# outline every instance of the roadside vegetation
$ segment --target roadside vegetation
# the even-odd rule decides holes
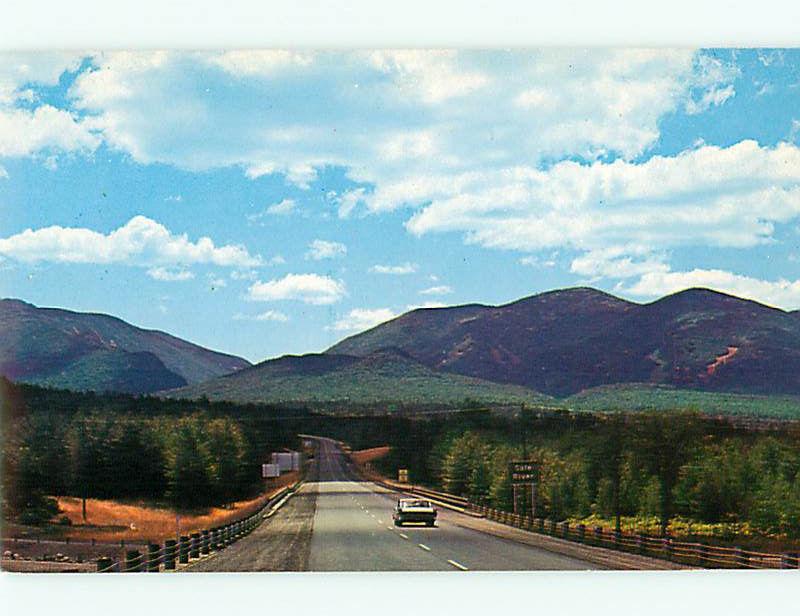
[[[530,459],[538,465],[537,516],[658,535],[669,533],[674,536],[753,546],[800,546],[800,437],[796,428],[761,433],[738,430],[694,412],[620,413],[592,418],[564,414],[561,420],[528,413],[515,420],[485,417],[440,424],[438,434],[419,440],[416,447],[403,440],[394,442],[391,455],[377,463],[387,475],[396,476],[397,468],[409,468],[412,482],[421,483],[469,498],[473,502],[512,512],[514,504],[508,463],[515,460]],[[530,491],[520,489],[517,504],[520,512],[531,511]]]

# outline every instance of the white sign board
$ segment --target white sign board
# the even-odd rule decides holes
[[[262,478],[274,478],[280,476],[280,467],[276,464],[262,464]]]

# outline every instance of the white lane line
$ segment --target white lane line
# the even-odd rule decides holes
[[[402,533],[398,533],[400,534],[398,535],[404,539],[408,540],[409,538],[406,534]]]
[[[421,543],[417,546],[426,551],[431,551],[431,548],[427,546],[424,544]]]
[[[387,526],[386,528],[391,531],[394,530],[392,526]]]
[[[467,567],[453,560],[447,560],[448,563],[454,567],[460,570],[464,571],[468,571]]]

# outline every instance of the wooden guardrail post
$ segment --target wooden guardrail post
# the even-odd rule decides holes
[[[556,530],[556,524],[555,520],[550,519],[552,520],[549,520],[549,534],[553,536],[557,535]]]
[[[210,550],[210,530],[205,529],[201,531],[201,549],[200,547],[201,554],[205,555],[209,554]]]
[[[537,528],[538,532],[544,534],[545,532],[545,519],[540,517],[541,518],[537,518]]]
[[[568,521],[564,521],[562,524],[562,538],[565,539],[569,539],[570,537],[569,533],[570,531],[570,526]]]
[[[158,544],[152,543],[148,543],[148,554],[146,572],[158,572],[161,558],[160,547]]]
[[[577,526],[578,536],[578,541],[581,543],[585,543],[586,533],[586,528],[584,524],[580,524]]]
[[[672,541],[671,537],[668,536],[663,538],[662,543],[663,550],[664,554],[664,558],[668,561],[673,561],[673,549]]]
[[[700,542],[696,550],[698,558],[698,564],[700,567],[707,568],[709,567],[708,554],[708,547],[704,542]]]
[[[797,553],[787,553],[781,554],[780,561],[780,569],[794,569],[798,568],[798,564],[800,561],[800,555]]]
[[[637,552],[642,555],[646,553],[646,545],[644,535],[641,533],[637,533],[636,544]]]
[[[164,541],[164,570],[174,570],[176,567],[175,557],[176,547],[176,540],[172,539]]]
[[[142,568],[142,558],[141,553],[137,550],[126,550],[125,565],[125,572],[141,572]]]
[[[593,529],[593,535],[594,545],[598,546],[602,546],[603,542],[603,529],[599,526],[595,526]]]
[[[200,533],[195,532],[191,534],[190,553],[190,558],[196,559],[200,557]]]
[[[735,549],[734,558],[734,563],[737,568],[749,568],[749,556],[742,548],[737,546]]]
[[[185,564],[189,562],[189,536],[180,536],[179,541],[179,561],[181,564]]]
[[[613,547],[615,550],[619,550],[621,545],[621,536],[622,536],[620,531],[615,529],[612,534],[613,540]]]
[[[112,559],[108,557],[102,557],[97,559],[97,573],[108,573],[113,571],[114,567],[114,563]]]

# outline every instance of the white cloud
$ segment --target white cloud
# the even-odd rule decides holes
[[[363,309],[360,308],[351,310],[347,315],[336,321],[330,329],[337,331],[360,331],[369,329],[379,324],[389,320],[397,316],[392,310],[387,308],[371,309]]]
[[[208,274],[207,277],[208,283],[213,291],[227,286],[227,281],[223,278],[214,274]]]
[[[374,211],[424,204],[428,200],[456,196],[457,182],[465,173],[497,175],[517,167],[567,155],[596,159],[615,153],[632,160],[658,141],[660,118],[694,101],[695,106],[722,102],[736,73],[727,64],[692,50],[589,50],[492,51],[406,50],[371,52],[227,52],[223,53],[149,52],[96,54],[94,70],[82,72],[70,92],[75,108],[90,114],[92,130],[99,132],[110,146],[128,152],[137,162],[162,162],[193,170],[239,165],[251,178],[279,172],[297,186],[308,187],[324,166],[342,165],[350,178],[376,187],[360,194],[358,186],[341,197],[339,215],[345,217],[360,203]],[[197,128],[211,125],[225,128],[211,133]]]
[[[399,90],[417,97],[428,104],[437,104],[452,98],[466,95],[487,85],[491,79],[487,75],[476,70],[465,69],[459,66],[457,52],[449,50],[391,50],[374,52],[369,55],[373,66],[392,77]]]
[[[66,71],[74,72],[78,69],[85,54],[66,52],[44,52],[39,51],[30,53],[18,52],[0,52],[0,104],[10,104],[19,99],[30,102],[33,98],[28,86],[38,84],[38,85],[53,86],[57,84],[62,74]]]
[[[428,301],[418,304],[411,304],[406,307],[407,310],[410,311],[418,309],[441,308],[447,306],[447,304],[441,302],[433,301]]]
[[[52,154],[45,159],[52,168],[56,163],[52,152],[93,152],[98,146],[101,139],[91,130],[91,123],[79,120],[72,112],[57,108],[49,104],[40,104],[30,86],[55,86],[64,71],[77,71],[82,58],[80,54],[52,52],[23,53],[2,52],[0,56],[0,156],[11,157],[29,156],[44,150]],[[25,107],[18,107],[17,103],[25,103]]]
[[[540,268],[548,267],[553,267],[556,265],[556,261],[552,258],[547,259],[543,259],[534,255],[526,255],[518,260],[519,264],[529,267]]]
[[[266,209],[266,213],[274,215],[285,215],[290,213],[294,210],[296,206],[296,202],[292,199],[286,198],[279,202],[269,206]]]
[[[289,322],[289,317],[285,313],[275,310],[269,310],[253,316],[245,315],[241,313],[236,313],[233,318],[236,320],[269,321],[276,322]]]
[[[78,151],[92,152],[99,146],[100,138],[87,129],[85,122],[78,121],[71,113],[48,105],[42,105],[33,110],[0,107],[0,156],[11,157],[28,156],[42,150],[52,150],[65,152]]]
[[[690,271],[661,271],[646,273],[634,284],[623,290],[628,293],[635,296],[654,298],[693,287],[705,287],[787,309],[800,309],[800,280],[784,280],[770,281],[736,274],[728,271],[715,269],[694,269]]]
[[[347,247],[343,244],[338,242],[315,239],[308,246],[309,249],[305,255],[305,259],[316,260],[332,259],[344,256],[347,252]]]
[[[248,298],[255,301],[298,300],[311,305],[324,305],[336,303],[346,295],[346,288],[343,282],[330,277],[316,274],[289,274],[281,278],[265,282],[257,281],[248,288]]]
[[[419,293],[422,295],[440,295],[451,294],[453,291],[452,287],[445,285],[441,285],[437,286],[434,286],[420,291]]]
[[[535,252],[563,248],[595,255],[574,264],[575,272],[591,273],[590,261],[606,250],[614,250],[614,267],[634,269],[645,255],[685,246],[704,246],[746,248],[772,241],[776,224],[787,223],[800,215],[800,147],[785,143],[763,148],[753,141],[743,141],[726,148],[704,145],[671,157],[657,156],[638,164],[621,160],[583,164],[570,161],[560,162],[545,170],[523,167],[497,172],[466,174],[452,178],[429,178],[432,185],[449,182],[448,190],[432,197],[431,203],[412,216],[406,226],[414,234],[463,231],[467,242],[495,248]]]
[[[607,249],[592,250],[572,260],[570,271],[593,280],[604,278],[629,278],[648,273],[669,271],[669,266],[665,263],[666,257],[662,255],[649,255],[645,250],[629,249],[622,247],[612,247]],[[628,256],[626,252],[633,252],[637,256]]]
[[[383,265],[377,264],[369,268],[369,272],[374,273],[392,275],[405,275],[415,273],[418,269],[418,264],[407,262],[399,265]]]
[[[6,238],[0,238],[0,254],[24,262],[48,261],[74,263],[120,263],[143,266],[180,266],[199,263],[204,263],[227,267],[251,267],[261,264],[261,257],[250,255],[246,248],[240,245],[228,245],[216,246],[210,238],[202,237],[193,243],[185,234],[176,235],[160,224],[144,216],[135,216],[123,226],[107,234],[84,228],[61,227],[56,225],[35,230],[30,229]]]
[[[168,282],[189,280],[194,278],[194,273],[187,270],[177,269],[170,269],[161,267],[147,269],[147,275],[155,280]]]
[[[7,179],[9,176],[7,171],[1,164],[0,166],[0,179]]]
[[[258,276],[258,272],[255,270],[234,270],[230,272],[230,279],[238,281],[243,280],[247,280],[252,281],[256,280]]]

